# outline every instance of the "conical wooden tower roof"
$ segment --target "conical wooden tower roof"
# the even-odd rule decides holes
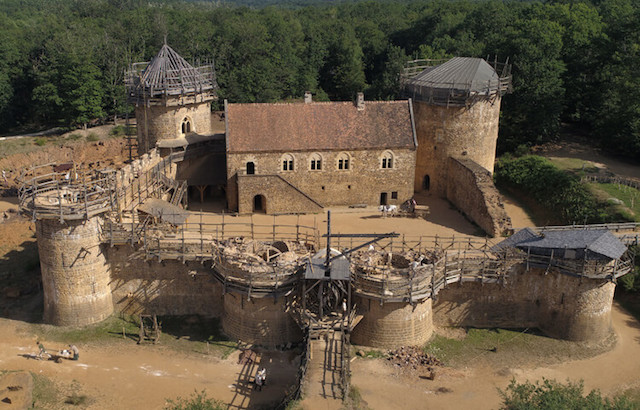
[[[216,85],[212,65],[195,68],[184,59],[178,53],[165,43],[155,57],[148,63],[140,63],[134,64],[133,68],[128,74],[127,85],[130,96],[153,98],[170,95],[184,95],[202,93],[215,89]]]

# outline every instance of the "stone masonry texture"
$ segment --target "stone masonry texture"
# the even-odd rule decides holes
[[[322,170],[311,170],[310,162],[313,152],[228,154],[227,168],[228,182],[228,200],[229,208],[243,213],[252,212],[254,195],[263,195],[266,200],[266,208],[269,213],[277,213],[283,210],[271,207],[277,197],[293,197],[291,185],[322,206],[349,205],[356,204],[379,205],[381,193],[386,193],[388,204],[400,204],[413,196],[413,184],[415,153],[414,149],[396,149],[391,150],[325,151],[317,152],[322,159]],[[237,178],[251,178],[251,176],[235,176],[245,172],[247,162],[255,163],[255,175],[277,175],[289,184],[278,183],[258,189],[259,184],[250,185],[247,181],[241,186],[248,189],[244,192],[238,192]],[[282,171],[283,154],[290,154],[294,159],[294,171]],[[382,169],[382,156],[386,151],[390,151],[393,156],[393,167],[389,169]],[[349,157],[349,170],[338,169],[338,157],[345,154]],[[397,198],[392,198],[394,191]]]
[[[44,295],[44,321],[49,324],[80,326],[99,322],[106,318],[113,312],[112,295],[109,283],[109,268],[100,236],[101,217],[94,217],[86,220],[61,222],[57,220],[37,220],[36,229],[42,275]]]
[[[380,305],[380,301],[357,297],[356,302],[358,309],[358,313],[363,314],[363,318],[354,329],[351,338],[353,343],[362,345],[385,348],[392,348],[409,345],[421,345],[425,343],[431,338],[433,331],[432,301],[429,299],[415,304],[392,302]]]
[[[478,225],[490,236],[499,236],[512,229],[511,221],[504,208],[502,197],[493,184],[492,177],[488,171],[468,158],[449,158],[448,165],[446,198],[464,214]]]
[[[447,179],[446,174],[448,169],[447,162],[449,157],[467,157],[487,170],[492,174],[495,160],[495,154],[498,135],[498,126],[500,106],[500,98],[489,101],[480,101],[468,107],[447,107],[431,105],[423,102],[415,101],[413,106],[418,146],[415,169],[415,191],[423,190],[425,176],[429,176],[430,184],[429,191],[445,198]]]
[[[546,273],[544,269],[526,269],[526,265],[518,265],[510,275],[506,285],[470,283],[453,284],[440,291],[437,302],[433,306],[435,324],[439,326],[471,326],[475,327],[538,328],[550,337],[579,341],[599,342],[611,333],[611,307],[615,286],[613,282],[575,277],[558,273],[552,270]]]

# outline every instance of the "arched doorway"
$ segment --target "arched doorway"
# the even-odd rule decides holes
[[[429,190],[430,188],[430,177],[429,175],[425,175],[423,181],[423,189],[425,190]]]
[[[253,201],[253,212],[256,213],[266,213],[266,200],[264,196],[262,195],[255,195]]]

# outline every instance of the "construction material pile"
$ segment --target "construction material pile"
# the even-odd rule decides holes
[[[235,238],[221,242],[222,255],[227,263],[238,268],[257,272],[262,271],[267,272],[271,272],[274,267],[288,269],[296,269],[303,259],[309,255],[309,251],[304,243],[294,242],[296,241],[286,242],[279,241],[273,242],[266,242],[251,240],[244,240],[244,238]]]
[[[353,255],[352,262],[357,269],[366,274],[383,274],[391,272],[400,273],[410,273],[425,270],[439,258],[436,252],[423,250],[422,252],[413,251],[409,251],[393,253],[371,249],[366,251],[357,252]]]
[[[426,353],[418,346],[403,346],[395,350],[389,352],[388,360],[395,366],[404,369],[411,369],[416,370],[420,367],[427,367],[430,371],[432,366],[442,366],[443,364],[440,360]]]

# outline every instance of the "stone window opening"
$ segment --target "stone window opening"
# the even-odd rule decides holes
[[[315,153],[310,156],[310,170],[317,171],[323,170],[322,169],[322,157],[317,153]]]
[[[188,117],[185,117],[182,121],[181,128],[182,134],[185,135],[191,132],[192,132],[192,128],[191,121]]]
[[[349,170],[350,168],[350,158],[349,154],[345,153],[340,153],[338,156],[337,162],[337,166],[338,170]]]
[[[290,154],[284,154],[281,160],[282,166],[282,171],[294,171],[294,157]]]
[[[398,192],[396,191],[392,191],[391,194],[391,199],[398,199]]]
[[[390,169],[394,167],[394,155],[390,151],[386,151],[382,154],[381,161],[381,168],[384,169]]]
[[[246,163],[246,174],[249,175],[254,175],[255,173],[255,163],[250,161]]]

